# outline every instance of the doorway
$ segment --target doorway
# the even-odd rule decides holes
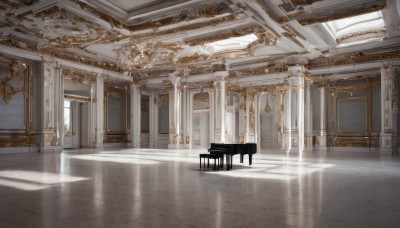
[[[69,100],[64,100],[64,139],[63,148],[66,149],[80,148],[87,147],[91,147],[87,142],[89,141],[88,132],[89,127],[88,108],[88,103],[81,102]]]
[[[210,140],[210,109],[209,94],[206,92],[203,92],[194,94],[193,99],[192,127],[192,147],[197,148],[208,148]]]
[[[268,93],[261,95],[260,102],[260,111],[259,115],[260,119],[260,150],[274,150],[278,148],[278,130],[277,132],[278,127],[276,111],[276,104],[275,97]]]

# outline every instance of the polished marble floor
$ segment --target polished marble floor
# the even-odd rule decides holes
[[[0,156],[0,227],[191,227],[400,227],[400,156],[383,156],[365,153],[315,153],[302,155],[264,154],[255,154],[253,166],[247,165],[247,156],[243,165],[239,164],[239,157],[235,157],[233,170],[227,171],[200,170],[198,154],[206,150],[173,150],[139,149],[83,150],[67,150],[62,153],[51,153],[9,154]]]

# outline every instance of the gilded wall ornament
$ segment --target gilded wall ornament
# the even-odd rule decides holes
[[[25,88],[16,88],[12,85],[11,85],[10,81],[14,79],[19,80],[23,80],[23,76],[19,76],[17,70],[18,64],[16,63],[11,63],[9,66],[9,71],[3,79],[0,79],[0,96],[7,105],[13,97],[14,96],[19,93],[23,93],[25,92]]]

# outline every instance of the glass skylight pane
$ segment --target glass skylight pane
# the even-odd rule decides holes
[[[382,39],[381,35],[376,35],[380,32],[385,30],[385,25],[382,14],[380,11],[369,13],[352,17],[336,20],[330,21],[322,24],[334,39],[339,39],[341,43],[349,42],[353,44],[360,43],[365,43],[363,42],[359,42],[363,40],[368,41],[372,41],[377,38]],[[348,37],[354,37],[350,40],[341,40],[348,35],[351,35]],[[357,32],[361,35],[370,33],[370,36],[363,36],[357,37]]]
[[[231,38],[214,42],[208,44],[210,45],[219,46],[236,45],[245,46],[254,41],[257,40],[257,36],[253,35],[255,34],[249,34],[251,35],[247,35],[240,37]]]
[[[374,12],[361,15],[347,18],[336,20],[334,22],[336,26],[337,30],[341,30],[351,25],[353,26],[359,23],[364,23],[369,21],[373,21],[377,20],[382,19],[382,15],[380,11],[376,11],[378,12]]]
[[[254,41],[258,39],[256,35],[252,34],[251,34],[243,36],[232,38],[227,39],[214,42],[205,45],[206,49],[211,52],[216,52],[224,50],[233,49],[240,49],[244,48],[249,44]]]

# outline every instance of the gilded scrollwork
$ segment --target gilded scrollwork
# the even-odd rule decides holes
[[[256,35],[258,39],[255,41],[249,44],[248,43],[247,50],[250,55],[254,55],[254,51],[257,47],[262,46],[269,45],[267,46],[272,46],[276,45],[278,38],[276,35],[271,32],[256,32],[255,35]]]
[[[24,80],[24,76],[18,74],[18,63],[13,62],[9,64],[9,71],[5,76],[4,78],[0,79],[0,97],[7,105],[13,97],[19,93],[25,93],[26,89],[24,87],[20,88],[15,88],[11,83],[12,79],[19,80]]]
[[[90,82],[94,82],[96,81],[96,77],[89,72],[75,70],[65,69],[62,71],[64,78],[69,79],[75,84],[81,84]]]

